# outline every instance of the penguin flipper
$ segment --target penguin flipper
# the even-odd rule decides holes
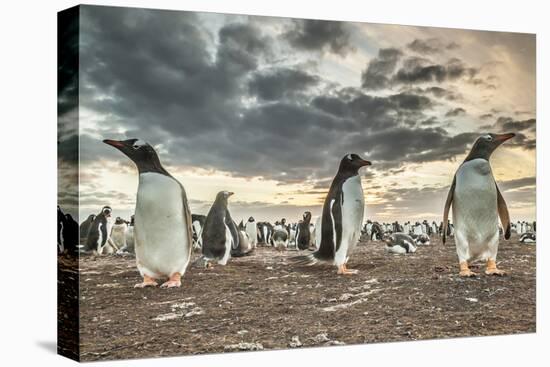
[[[231,232],[232,240],[231,246],[233,251],[238,250],[240,245],[240,241],[239,234],[236,223],[233,221],[229,213],[229,211],[226,211],[226,224]]]
[[[511,229],[510,218],[506,203],[498,187],[495,182],[497,193],[497,200],[498,212],[502,225],[504,229],[504,238],[507,240],[511,237]]]
[[[446,243],[447,229],[449,211],[453,200],[455,187],[456,185],[456,174],[453,178],[452,184],[451,184],[447,198],[445,203],[443,219],[442,243],[444,244]]]
[[[193,234],[192,225],[192,217],[189,206],[188,205],[188,201],[186,193],[184,188],[179,181],[177,181],[180,186],[181,190],[182,196],[183,216],[184,215],[187,228],[189,248],[189,255],[192,251],[192,232]],[[203,224],[201,225],[204,225],[204,221]],[[196,235],[199,236],[199,234]]]

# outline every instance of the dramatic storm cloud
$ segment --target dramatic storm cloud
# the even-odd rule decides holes
[[[83,216],[109,203],[119,215],[128,216],[133,209],[137,180],[134,165],[121,153],[102,143],[102,139],[142,138],[157,148],[163,164],[185,185],[194,212],[206,213],[217,191],[227,189],[237,192],[231,205],[236,218],[253,215],[270,220],[283,216],[296,220],[305,209],[317,215],[341,157],[354,151],[375,163],[363,173],[368,216],[382,221],[420,217],[439,220],[442,205],[451,177],[477,136],[486,131],[517,133],[517,138],[495,154],[493,162],[498,181],[508,182],[511,200],[533,203],[535,185],[520,180],[534,176],[535,118],[534,89],[534,37],[521,37],[513,34],[411,27],[199,13],[82,6],[80,21],[80,116],[81,211]],[[534,206],[512,204],[512,214],[525,219],[534,217]],[[61,103],[65,92],[59,92],[62,117],[77,113],[74,105]],[[67,77],[63,89],[70,91],[71,79]]]

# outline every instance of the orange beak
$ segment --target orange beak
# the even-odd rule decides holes
[[[506,134],[502,134],[496,135],[495,140],[502,143],[514,137],[516,135],[513,133],[510,133]]]
[[[107,139],[106,139],[102,141],[105,142],[103,143],[110,145],[114,147],[119,148],[123,147],[125,145],[120,141],[113,140]]]

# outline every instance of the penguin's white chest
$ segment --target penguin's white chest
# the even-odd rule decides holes
[[[350,252],[355,246],[358,240],[363,220],[364,210],[364,196],[360,176],[356,175],[346,180],[342,186],[342,192],[343,196],[342,201],[342,239],[338,250],[335,255],[335,263],[339,265],[346,262]]]
[[[186,215],[184,215],[184,206],[181,186],[173,178],[157,173],[144,173],[139,175],[139,184],[136,203],[135,222],[135,249],[138,266],[141,273],[154,277],[168,276],[178,271],[182,276],[189,261],[190,251],[189,235]]]
[[[456,180],[453,201],[453,219],[455,227],[457,250],[467,252],[470,259],[481,258],[487,258],[488,254],[497,250],[494,246],[498,246],[498,227],[497,190],[489,162],[483,159],[474,159],[463,164],[456,173]]]

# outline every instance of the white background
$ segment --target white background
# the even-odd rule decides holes
[[[55,247],[56,159],[56,12],[78,3],[71,1],[45,1],[33,3],[27,1],[2,2],[0,14],[0,92],[0,304],[0,364],[4,366],[19,365],[48,365],[62,366],[74,363],[55,354],[56,326],[56,252]],[[537,208],[539,228],[538,254],[537,334],[528,335],[458,339],[309,349],[278,352],[261,352],[140,360],[116,362],[117,366],[218,366],[263,366],[296,364],[326,366],[357,364],[361,365],[405,363],[409,365],[437,366],[498,365],[506,366],[548,363],[550,337],[548,290],[550,281],[548,269],[549,259],[547,217],[545,207],[548,203],[548,174],[540,167],[548,166],[547,159],[549,134],[547,125],[548,109],[543,102],[549,103],[548,82],[550,26],[545,1],[471,1],[467,0],[441,1],[404,0],[400,1],[356,1],[340,0],[322,4],[318,1],[248,0],[193,0],[179,1],[148,0],[144,1],[89,1],[88,4],[98,4],[312,18],[537,33],[537,121],[538,193]],[[101,366],[115,365],[105,361]]]

